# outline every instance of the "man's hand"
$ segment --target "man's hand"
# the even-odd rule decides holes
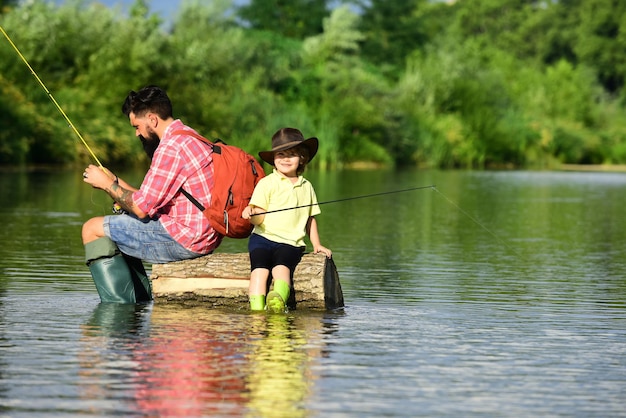
[[[109,170],[104,167],[100,167],[90,164],[85,170],[83,174],[83,178],[85,183],[90,184],[92,187],[105,190],[110,187],[111,183],[116,179],[116,176],[112,174]]]

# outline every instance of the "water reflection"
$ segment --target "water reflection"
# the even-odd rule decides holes
[[[314,379],[310,372],[309,363],[320,356],[319,344],[307,341],[307,327],[313,325],[310,321],[300,321],[295,318],[282,315],[255,315],[253,319],[260,336],[252,345],[252,350],[250,354],[250,372],[246,379],[249,396],[249,415],[254,416],[271,416],[302,417],[308,415],[303,404],[306,399]]]
[[[149,305],[99,303],[88,320],[82,327],[81,347],[78,360],[80,367],[78,374],[79,378],[80,398],[88,405],[94,404],[94,411],[100,407],[97,402],[102,399],[119,399],[122,394],[124,399],[128,396],[126,388],[121,390],[120,380],[127,385],[139,374],[140,364],[135,354],[140,350],[141,340],[147,336]],[[110,403],[105,408],[111,412],[115,412],[115,403]]]
[[[102,399],[127,399],[131,406],[113,405],[106,407],[110,413],[120,413],[125,408],[149,416],[281,416],[298,417],[307,415],[304,404],[315,381],[311,366],[317,362],[323,351],[322,337],[324,325],[323,315],[273,315],[210,311],[200,308],[187,308],[177,305],[121,305],[100,303],[82,329],[80,363],[81,397],[92,402]]]

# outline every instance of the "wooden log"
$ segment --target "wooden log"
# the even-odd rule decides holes
[[[245,253],[216,253],[190,260],[152,265],[151,279],[153,296],[156,303],[171,302],[182,302],[186,304],[219,307],[227,307],[248,309],[248,290],[250,271],[249,255]],[[305,254],[295,270],[293,287],[295,298],[290,298],[291,309],[335,309],[343,307],[343,296],[334,262],[321,254]]]

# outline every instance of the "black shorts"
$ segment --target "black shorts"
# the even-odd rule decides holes
[[[288,267],[292,279],[296,267],[301,260],[305,247],[297,247],[282,243],[277,243],[260,236],[256,234],[252,234],[249,240],[248,247],[250,257],[251,271],[257,268],[264,268],[270,270],[274,267],[280,265]]]

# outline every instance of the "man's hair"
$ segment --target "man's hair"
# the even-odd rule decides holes
[[[122,112],[128,117],[132,112],[136,116],[141,117],[150,112],[156,113],[161,119],[167,119],[172,117],[172,105],[168,96],[164,90],[156,86],[151,85],[143,88],[137,92],[131,91],[126,98],[122,106]]]

